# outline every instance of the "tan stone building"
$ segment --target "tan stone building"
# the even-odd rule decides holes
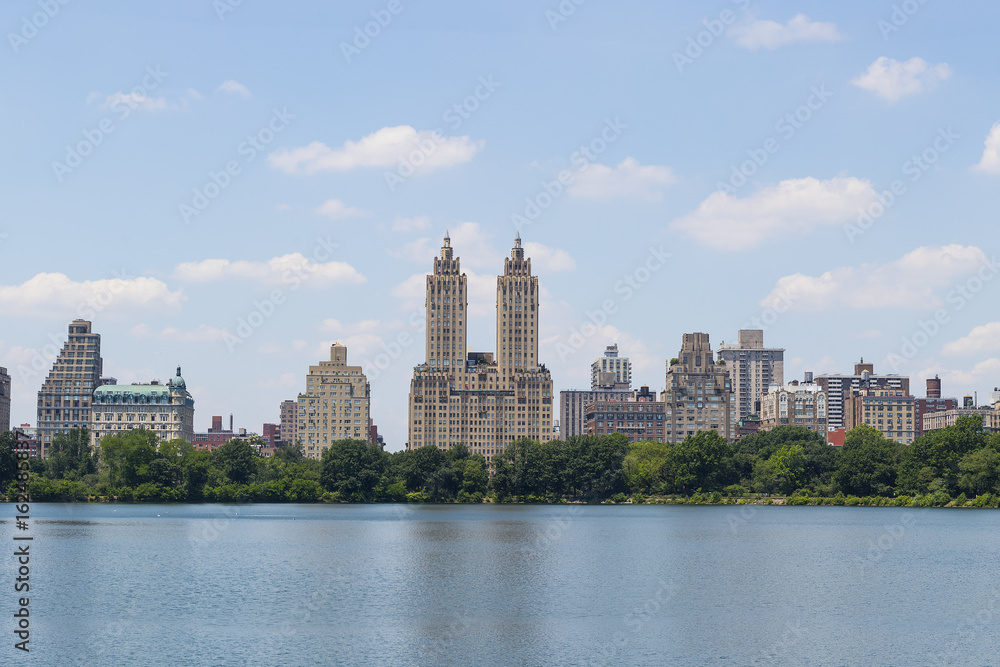
[[[665,413],[664,428],[665,442],[678,442],[701,431],[713,430],[726,439],[731,439],[731,416],[733,395],[729,372],[724,363],[715,364],[708,333],[689,333],[683,334],[682,345],[678,357],[667,362],[665,390],[661,395]]]
[[[992,409],[987,407],[971,408],[956,408],[925,414],[923,418],[923,433],[938,430],[954,425],[959,417],[966,416],[977,416],[982,418],[984,431],[990,433],[1000,432],[1000,403],[995,403]]]
[[[89,425],[92,446],[98,445],[104,436],[116,434],[133,429],[144,429],[152,431],[163,440],[181,439],[194,444],[194,401],[181,374],[181,369],[178,365],[175,376],[165,384],[154,381],[148,384],[133,384],[127,385],[107,384],[97,388],[92,395],[91,420]]]
[[[854,375],[820,375],[815,378],[815,382],[820,385],[827,394],[828,406],[828,430],[850,428],[845,418],[846,403],[851,397],[853,390],[858,389],[864,384],[870,387],[878,387],[896,389],[902,391],[905,395],[909,395],[909,378],[896,375],[874,375],[874,364],[864,362],[862,358],[860,362],[854,366]]]
[[[408,450],[428,445],[446,449],[460,442],[490,460],[510,442],[523,436],[544,442],[552,438],[552,377],[538,358],[538,326],[540,310],[538,279],[531,274],[530,259],[525,258],[519,235],[497,281],[496,352],[467,352],[468,298],[466,274],[461,273],[460,263],[446,235],[438,258],[434,260],[433,273],[427,276],[425,310],[426,323],[425,361],[414,369],[409,398]]]
[[[5,367],[0,367],[0,433],[10,430],[11,398],[11,379]]]
[[[760,414],[758,405],[771,386],[784,384],[783,365],[784,348],[764,348],[763,330],[739,330],[736,344],[720,344],[717,354],[717,359],[724,362],[729,371],[735,399],[736,410],[733,415],[734,423],[754,414]]]
[[[89,427],[90,422],[90,403],[95,389],[100,386],[103,366],[100,335],[92,332],[91,321],[75,320],[69,326],[69,335],[37,395],[37,430],[42,458],[47,457],[49,444],[54,436],[72,429]]]
[[[844,401],[845,415],[845,428],[849,431],[861,424],[869,424],[882,433],[885,437],[903,444],[911,444],[916,436],[915,417],[915,398],[901,388],[873,386],[863,386],[851,391],[851,397]]]
[[[302,443],[305,455],[310,458],[320,458],[323,452],[335,441],[344,439],[369,440],[370,394],[370,385],[362,367],[348,365],[348,348],[335,342],[331,347],[330,360],[311,366],[306,378],[306,392],[298,395],[298,414],[297,418],[298,440]]]
[[[800,384],[797,380],[785,385],[772,385],[767,393],[761,398],[760,430],[768,431],[778,426],[786,425],[803,427],[818,432],[825,438],[827,430],[827,395],[818,384],[812,383]]]

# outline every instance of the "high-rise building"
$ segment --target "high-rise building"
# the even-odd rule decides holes
[[[760,430],[768,431],[783,425],[803,427],[818,432],[825,438],[827,431],[827,397],[821,386],[815,383],[793,381],[787,385],[772,385],[761,400],[760,423]]]
[[[914,397],[904,390],[885,386],[871,386],[863,382],[861,387],[851,390],[851,396],[845,400],[844,413],[845,427],[848,431],[862,424],[867,424],[877,429],[887,438],[895,440],[902,444],[911,444],[916,436],[914,417]]]
[[[193,444],[195,439],[194,428],[194,401],[187,388],[178,365],[175,377],[164,384],[154,381],[147,384],[133,384],[125,385],[111,384],[103,385],[94,390],[92,398],[90,429],[92,447],[96,446],[104,436],[134,429],[150,430],[163,440],[181,439]]]
[[[701,431],[713,430],[728,440],[731,436],[732,389],[729,372],[724,362],[715,363],[708,333],[690,333],[683,335],[682,347],[677,357],[667,362],[665,390],[661,395],[665,410],[665,442],[678,442]]]
[[[297,425],[298,405],[296,400],[286,400],[281,402],[279,409],[280,413],[279,441],[284,444],[293,444],[297,442]]]
[[[764,348],[763,330],[739,330],[736,344],[721,343],[717,353],[718,361],[724,361],[729,371],[735,399],[736,411],[733,416],[734,421],[745,420],[749,415],[759,414],[762,397],[767,393],[772,385],[783,385],[783,362],[784,348]]]
[[[91,402],[94,390],[99,387],[103,368],[100,335],[92,332],[91,321],[75,320],[69,326],[69,335],[37,395],[37,431],[43,459],[48,453],[48,447],[55,435],[77,428],[87,428],[90,423]]]
[[[815,377],[815,382],[820,385],[827,395],[828,407],[828,430],[833,430],[845,428],[845,401],[850,398],[852,391],[860,388],[864,381],[871,388],[889,388],[902,391],[904,395],[909,395],[909,378],[896,375],[879,376],[874,374],[874,364],[864,362],[862,357],[860,362],[854,366],[854,375],[823,375]]]
[[[644,387],[647,391],[633,395],[629,400],[616,400],[592,402],[587,406],[586,433],[592,435],[608,435],[616,433],[625,434],[631,443],[647,441],[664,442],[665,404],[648,391],[648,387]]]
[[[620,357],[617,343],[606,347],[603,356],[593,362],[591,366],[591,390],[609,389],[631,391],[632,371],[629,357]]]
[[[631,394],[630,390],[620,389],[599,388],[591,391],[575,390],[564,390],[560,392],[560,416],[559,420],[560,428],[559,438],[565,439],[586,434],[586,423],[588,406],[593,403],[604,401],[628,401]]]
[[[446,235],[438,258],[434,258],[433,273],[427,276],[425,309],[426,329],[425,362],[416,367],[410,387],[408,449],[431,445],[446,449],[462,442],[489,461],[513,440],[523,437],[546,441],[552,438],[552,382],[550,374],[538,357],[538,333],[540,306],[538,280],[531,272],[530,259],[525,258],[519,235],[509,257],[504,260],[504,273],[497,278],[496,354],[485,352],[467,352],[468,297],[466,277]]]
[[[11,390],[11,379],[5,367],[0,367],[0,433],[10,430]]]
[[[370,385],[362,367],[348,365],[348,348],[336,342],[331,347],[330,359],[310,367],[306,380],[306,392],[298,395],[298,439],[303,444],[305,456],[318,459],[333,442],[346,439],[369,440],[370,394]]]

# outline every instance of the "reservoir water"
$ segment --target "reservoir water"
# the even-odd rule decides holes
[[[63,665],[968,665],[1000,665],[1000,515],[999,511],[824,507],[647,506],[455,506],[34,504],[31,508],[30,656],[13,649],[16,612],[13,504],[4,518],[3,646],[0,664]]]

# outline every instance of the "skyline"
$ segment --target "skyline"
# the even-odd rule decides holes
[[[676,355],[683,332],[708,332],[714,349],[760,321],[767,346],[786,348],[785,378],[848,372],[860,357],[919,382],[940,373],[947,396],[987,392],[1000,383],[1000,321],[985,308],[996,295],[996,208],[1000,179],[1000,96],[990,58],[990,32],[1000,8],[983,2],[957,9],[929,3],[894,19],[893,3],[806,8],[792,2],[728,2],[692,7],[578,5],[566,16],[559,3],[423,7],[400,1],[349,7],[180,2],[161,8],[67,3],[27,38],[38,2],[16,2],[0,10],[7,43],[0,79],[9,91],[32,90],[32,98],[0,100],[5,123],[0,239],[6,265],[0,280],[0,363],[12,375],[12,424],[35,423],[35,397],[49,365],[30,376],[33,357],[78,317],[91,320],[101,337],[106,373],[126,383],[168,379],[180,363],[196,404],[195,430],[204,431],[212,415],[233,413],[245,427],[278,420],[278,404],[304,391],[305,373],[341,341],[372,379],[372,416],[392,452],[405,446],[407,384],[421,356],[423,284],[446,229],[469,278],[468,340],[476,351],[495,346],[495,278],[515,234],[520,233],[540,284],[540,360],[553,372],[554,391],[589,387],[590,364],[612,342],[633,360],[635,383],[662,390],[665,360]],[[604,321],[593,336],[574,337],[593,318]],[[393,358],[386,370],[371,367],[382,352]],[[367,44],[357,35],[376,20]]]

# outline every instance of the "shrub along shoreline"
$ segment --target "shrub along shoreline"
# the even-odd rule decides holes
[[[985,434],[979,417],[961,417],[956,425],[920,436],[908,447],[887,439],[867,424],[848,432],[843,448],[830,447],[822,436],[804,428],[784,426],[730,443],[713,432],[703,432],[675,444],[651,442],[629,443],[624,435],[584,436],[541,443],[523,438],[510,444],[490,464],[462,444],[445,451],[431,446],[392,454],[364,441],[344,440],[332,443],[320,459],[305,459],[300,446],[283,446],[270,458],[257,457],[252,442],[232,439],[213,452],[197,451],[183,440],[163,441],[150,431],[134,430],[104,437],[96,449],[90,449],[87,429],[72,430],[53,439],[48,460],[30,459],[29,488],[32,502],[241,503],[483,503],[728,504],[989,508],[1000,506],[1000,434]],[[14,501],[18,473],[12,432],[0,433],[0,488]]]

